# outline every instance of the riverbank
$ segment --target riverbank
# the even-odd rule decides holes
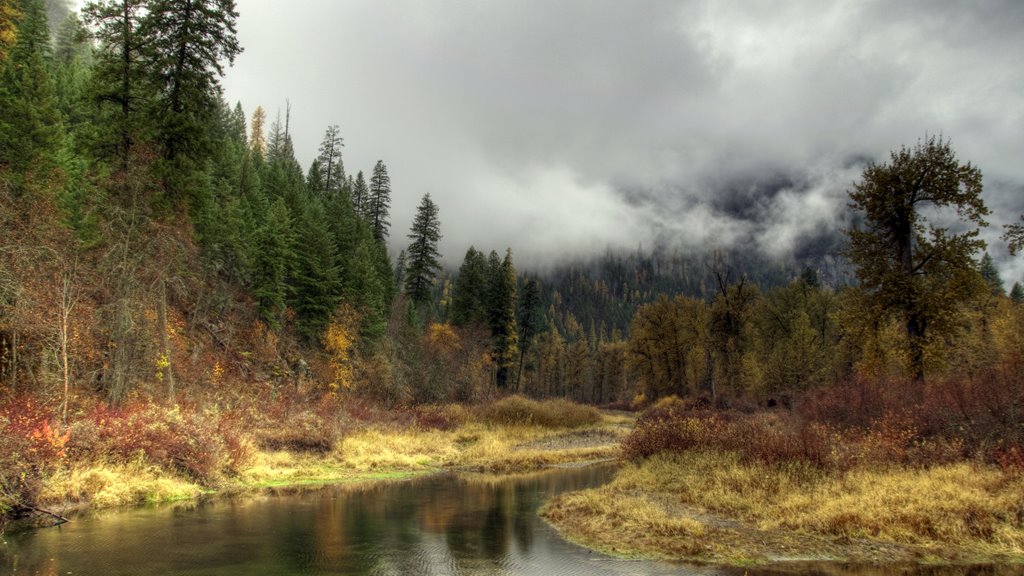
[[[863,563],[1024,563],[1024,475],[1018,466],[989,462],[979,456],[960,455],[938,439],[912,433],[888,434],[882,443],[877,430],[859,431],[795,425],[795,418],[788,414],[731,415],[671,408],[644,414],[624,442],[624,464],[611,483],[598,488],[557,496],[542,509],[542,516],[569,540],[613,555],[742,566],[771,563],[815,560]]]
[[[500,423],[468,421],[448,430],[428,429],[415,425],[394,424],[368,424],[347,434],[326,452],[255,449],[236,472],[205,485],[186,475],[152,463],[142,456],[132,461],[72,463],[58,469],[43,479],[38,501],[40,507],[60,512],[187,500],[214,493],[238,494],[273,488],[352,483],[396,479],[448,470],[499,473],[527,472],[553,465],[618,458],[620,442],[629,429],[631,417],[604,413],[591,423],[563,427],[554,422],[535,423],[531,421]]]

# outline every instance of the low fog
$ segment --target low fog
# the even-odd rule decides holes
[[[301,162],[308,165],[328,124],[339,124],[345,140],[345,168],[369,172],[378,158],[387,163],[393,184],[392,243],[400,247],[420,197],[429,191],[441,209],[444,255],[455,266],[471,243],[486,250],[512,246],[520,266],[662,241],[698,247],[746,246],[776,256],[831,248],[847,218],[846,193],[869,160],[886,160],[889,151],[936,133],[949,138],[960,159],[979,165],[985,176],[985,198],[993,213],[986,237],[1007,282],[1023,278],[1022,258],[1010,258],[999,238],[1001,226],[1024,211],[1024,71],[1024,3],[1013,0],[970,3],[925,1],[821,2],[810,0],[729,3],[709,1],[439,1],[311,0],[295,3],[238,0],[240,40],[245,49],[224,81],[226,99],[242,102],[247,112],[262,104],[271,116],[292,102],[291,130]]]

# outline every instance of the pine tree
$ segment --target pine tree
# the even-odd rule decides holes
[[[209,150],[209,134],[207,129],[217,110],[220,87],[218,78],[224,75],[223,61],[230,65],[242,50],[238,43],[235,28],[237,16],[234,0],[150,0],[147,4],[147,13],[140,31],[148,41],[146,45],[146,66],[151,81],[158,95],[155,113],[159,121],[157,136],[164,158],[168,165],[164,167],[164,181],[172,196],[185,192],[180,189],[181,180],[188,177]]]
[[[312,161],[308,170],[305,181],[307,190],[323,198],[325,191],[324,176],[320,161],[318,158]]]
[[[102,0],[88,3],[82,11],[98,42],[93,71],[93,95],[99,107],[100,126],[109,126],[109,131],[99,132],[96,146],[100,157],[117,159],[122,180],[128,171],[133,145],[145,134],[144,129],[148,122],[142,112],[148,93],[144,88],[144,67],[142,61],[142,52],[145,40],[140,28],[146,0]]]
[[[390,224],[389,218],[391,202],[391,184],[386,165],[379,159],[374,168],[369,187],[367,206],[367,218],[371,224],[374,236],[378,241],[382,241],[387,237]]]
[[[311,189],[312,192],[319,192],[325,194],[336,194],[345,183],[345,176],[342,157],[343,140],[339,133],[339,126],[331,125],[327,129],[319,148],[318,160],[322,174],[322,189]]]
[[[496,367],[496,384],[501,388],[507,388],[511,371],[514,365],[518,350],[518,333],[516,323],[516,274],[512,259],[512,252],[509,248],[503,260],[498,261],[497,253],[492,252],[489,262],[489,275],[488,314],[493,340],[493,356]]]
[[[91,74],[93,50],[88,38],[89,32],[77,14],[72,13],[61,23],[56,36],[52,64],[57,106],[61,113],[64,125],[70,133],[76,127],[86,122],[91,113],[84,104],[87,85]]]
[[[315,199],[311,199],[298,221],[295,249],[296,259],[290,282],[292,307],[296,313],[299,333],[308,343],[316,343],[321,338],[340,299],[341,291],[341,276],[334,244],[330,232],[324,207]]]
[[[528,279],[524,286],[522,296],[519,300],[518,324],[519,328],[518,340],[520,351],[519,364],[516,379],[516,388],[519,389],[523,370],[523,366],[526,355],[532,348],[534,337],[540,333],[543,325],[543,317],[541,307],[542,302],[539,283],[534,279]]]
[[[396,259],[394,276],[395,278],[395,284],[396,290],[401,290],[405,283],[407,267],[407,255],[405,250],[403,248]]]
[[[251,242],[252,252],[250,277],[252,282],[252,293],[257,302],[262,317],[272,327],[279,327],[285,308],[289,273],[293,266],[295,255],[292,248],[295,244],[293,221],[287,206],[280,197],[270,201],[261,192],[251,196],[249,204],[250,218],[254,225]]]
[[[979,265],[979,269],[982,277],[991,290],[992,294],[1001,296],[1006,294],[1003,285],[1003,281],[989,253],[985,251]]]
[[[1014,283],[1009,294],[1010,300],[1016,304],[1024,303],[1024,287],[1018,282],[1014,282]]]
[[[427,193],[422,199],[407,237],[412,241],[407,250],[407,268],[405,274],[405,292],[415,306],[423,308],[431,302],[433,285],[440,270],[438,243],[441,237],[437,206]]]
[[[0,168],[9,165],[16,189],[20,188],[22,173],[42,160],[45,166],[51,165],[61,143],[62,131],[51,79],[49,75],[47,65],[51,55],[45,9],[40,0],[24,0],[21,5],[22,16],[18,26],[16,41],[3,68],[0,86]]]
[[[362,171],[358,171],[356,178],[352,186],[352,202],[353,208],[356,214],[364,218],[368,217],[369,211],[369,190]]]
[[[452,296],[451,314],[452,322],[458,326],[463,326],[473,323],[478,323],[482,325],[489,325],[488,315],[487,298],[489,288],[488,277],[488,263],[485,255],[471,246],[467,251],[456,278]]]

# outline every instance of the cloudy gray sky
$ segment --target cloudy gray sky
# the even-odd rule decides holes
[[[923,0],[838,1],[480,0],[304,0],[300,1],[238,0],[240,40],[245,50],[224,80],[226,98],[241,101],[247,112],[262,104],[271,117],[290,100],[292,133],[301,162],[310,162],[327,125],[338,124],[345,139],[346,169],[370,171],[377,158],[387,162],[393,185],[392,239],[402,243],[420,196],[429,191],[440,206],[445,256],[456,266],[470,243],[487,250],[513,246],[518,263],[538,262],[560,254],[579,255],[667,239],[689,245],[751,245],[773,254],[785,254],[843,222],[847,191],[868,158],[884,159],[889,151],[936,132],[950,138],[958,156],[982,168],[994,228],[1024,211],[1024,4],[1018,0],[947,2]],[[1008,257],[994,229],[992,250],[1009,280],[1021,279],[1024,263]]]

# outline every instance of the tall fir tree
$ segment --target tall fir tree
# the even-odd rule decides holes
[[[321,189],[311,189],[312,192],[327,195],[337,194],[344,184],[346,178],[342,158],[343,140],[337,125],[331,125],[327,129],[320,145],[318,159],[322,175]]]
[[[507,388],[518,350],[518,333],[516,321],[517,299],[516,286],[517,282],[515,270],[512,259],[512,252],[509,247],[503,260],[499,260],[497,254],[492,251],[489,261],[488,315],[493,341],[493,349],[492,354],[496,368],[495,383],[500,388]]]
[[[463,326],[473,323],[484,325],[489,325],[487,300],[489,287],[488,278],[488,261],[484,254],[471,246],[467,251],[459,270],[453,288],[451,310],[451,318],[453,323],[458,326]]]
[[[22,15],[18,23],[15,42],[3,67],[0,85],[0,169],[7,167],[11,172],[6,176],[19,191],[26,173],[31,172],[45,175],[52,166],[62,141],[62,128],[48,67],[51,51],[45,8],[40,0],[22,0],[20,7]]]
[[[251,238],[252,251],[250,276],[252,285],[252,293],[257,302],[261,316],[271,327],[279,327],[284,314],[288,292],[288,273],[293,269],[296,256],[294,252],[295,241],[293,220],[283,198],[268,199],[261,191],[248,198],[249,217],[253,227]]]
[[[433,202],[429,194],[424,194],[407,237],[412,241],[407,250],[407,261],[404,286],[406,294],[415,306],[422,309],[432,302],[432,290],[438,274],[441,270],[438,247],[441,236],[437,205]]]
[[[366,218],[369,212],[369,190],[362,171],[359,170],[352,185],[352,203],[355,213],[361,217]]]
[[[319,342],[340,299],[341,293],[341,275],[334,243],[331,236],[326,213],[321,203],[313,197],[298,220],[295,249],[295,268],[290,282],[292,307],[295,311],[300,335],[309,343]]]
[[[534,338],[540,333],[544,324],[540,287],[537,279],[528,279],[523,286],[522,295],[519,299],[518,322],[519,332],[518,336],[519,356],[518,368],[516,374],[516,388],[518,393],[520,387],[525,358],[532,347]]]
[[[218,109],[220,90],[219,79],[224,73],[223,63],[230,65],[242,50],[237,40],[236,29],[237,13],[234,0],[151,0],[146,4],[147,11],[140,31],[148,40],[145,51],[147,71],[157,95],[155,115],[158,119],[157,138],[166,164],[162,172],[165,185],[172,196],[185,194],[184,183],[192,173],[200,168],[210,146],[208,127]]]
[[[1000,275],[999,271],[989,253],[985,252],[982,257],[979,264],[979,270],[983,279],[994,295],[1002,296],[1006,294],[1002,279]]]
[[[391,183],[386,166],[382,160],[378,160],[374,168],[369,187],[367,203],[367,218],[371,224],[374,236],[379,241],[383,241],[389,235],[391,196]]]
[[[1013,303],[1018,304],[1024,303],[1024,286],[1023,288],[1019,281],[1014,283],[1009,294],[1009,297]]]
[[[137,140],[145,138],[150,122],[143,113],[149,96],[142,57],[146,39],[140,31],[146,0],[101,0],[87,3],[82,12],[97,41],[92,80],[92,92],[98,106],[100,126],[107,127],[97,132],[95,145],[100,158],[115,159],[123,182],[128,171],[133,146]]]

